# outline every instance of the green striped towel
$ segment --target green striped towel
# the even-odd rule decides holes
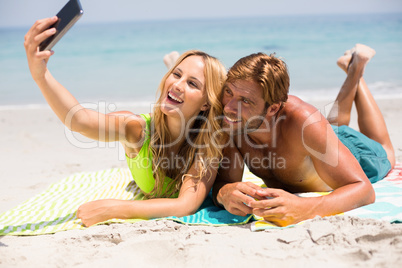
[[[144,198],[138,187],[134,184],[131,175],[128,170],[122,169],[111,169],[102,171],[87,173],[80,173],[72,175],[52,185],[42,193],[28,200],[24,203],[0,215],[0,235],[31,235],[48,234],[66,230],[85,228],[76,217],[76,211],[79,206],[84,203],[93,200],[111,198],[122,199],[139,199]],[[121,220],[111,220],[108,222],[121,222]],[[131,222],[141,220],[138,219],[134,220],[128,220]]]
[[[129,169],[110,169],[105,171],[81,173],[72,175],[52,185],[42,193],[28,200],[24,203],[4,213],[0,214],[0,235],[36,235],[49,234],[65,230],[80,229],[85,229],[80,220],[76,218],[76,210],[82,204],[93,200],[104,199],[141,200],[144,196],[134,182]],[[174,217],[165,218],[179,222],[189,224],[218,225],[229,225],[242,224],[248,222],[252,217],[251,215],[244,217],[233,215],[213,205],[211,196],[209,196],[196,214],[180,218]],[[104,224],[111,223],[134,222],[140,221],[145,219],[133,219],[127,220],[114,219],[101,223]]]
[[[34,235],[49,234],[61,231],[76,229],[86,229],[76,217],[76,210],[83,203],[94,200],[110,198],[128,200],[140,200],[144,198],[139,189],[134,182],[128,169],[110,169],[101,171],[74,174],[52,185],[42,193],[30,199],[24,203],[0,215],[0,235]],[[377,198],[375,203],[344,213],[346,215],[384,220],[394,223],[402,223],[402,164],[398,163],[385,179],[373,184]],[[271,228],[281,228],[252,215],[248,215],[244,217],[233,215],[225,210],[214,206],[210,194],[201,207],[195,214],[181,218],[175,217],[164,218],[187,224],[200,225],[235,225],[244,224],[252,221],[251,230],[256,231]],[[261,180],[246,170],[243,179],[261,185]],[[145,219],[135,219],[125,220],[113,219],[100,224],[130,222],[137,222]]]

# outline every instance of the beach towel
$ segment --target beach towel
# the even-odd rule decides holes
[[[120,168],[94,172],[85,172],[72,175],[52,185],[42,193],[35,196],[15,208],[0,214],[0,235],[33,235],[50,234],[62,231],[76,229],[85,229],[80,220],[76,218],[76,210],[83,203],[94,200],[110,198],[129,200],[140,200],[144,198],[137,186],[134,182],[128,169]],[[385,220],[396,223],[402,222],[402,164],[397,164],[396,168],[383,180],[374,184],[377,197],[376,203],[344,213],[347,215]],[[183,217],[172,217],[162,218],[192,225],[238,225],[252,222],[251,227],[252,232],[269,228],[280,228],[253,215],[248,215],[244,217],[233,215],[223,209],[214,206],[211,193],[201,207],[195,214]],[[262,181],[246,170],[243,179],[261,185]],[[145,219],[133,219],[127,220],[113,219],[100,224],[121,223],[126,222],[131,223],[140,221]]]
[[[133,180],[129,169],[120,168],[94,172],[85,172],[72,175],[56,183],[49,186],[44,192],[33,197],[22,204],[10,210],[0,214],[0,236],[5,235],[35,235],[50,234],[66,230],[81,229],[85,229],[81,222],[76,216],[77,208],[82,204],[93,200],[104,199],[141,200],[144,196]],[[163,218],[187,224],[216,225],[229,225],[244,224],[252,218],[252,214],[246,217],[236,216],[231,214],[225,210],[219,208],[214,205],[210,194],[196,214],[180,218],[174,217]],[[102,224],[127,222],[131,223],[145,220],[143,219],[131,219],[127,220],[115,219],[103,222]]]
[[[356,217],[383,220],[392,223],[402,223],[402,163],[397,163],[384,179],[373,184],[376,196],[376,200],[375,203],[368,205],[342,213],[342,214]],[[273,228],[277,228],[279,227],[260,218],[251,224],[251,231],[257,231]],[[302,193],[297,195],[304,197],[322,195],[329,193]],[[293,227],[296,225],[290,225],[285,228]],[[251,177],[255,175],[249,174],[247,175]],[[305,223],[303,221],[297,225]]]

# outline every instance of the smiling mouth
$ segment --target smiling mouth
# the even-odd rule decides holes
[[[228,121],[230,123],[237,123],[241,122],[241,119],[232,119],[226,116],[225,117],[226,121]]]
[[[170,101],[177,103],[183,103],[183,100],[179,99],[181,98],[176,97],[169,91],[167,96]]]

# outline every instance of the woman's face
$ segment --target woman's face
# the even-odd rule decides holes
[[[162,112],[168,116],[178,117],[181,118],[187,122],[202,111],[207,110],[209,107],[207,103],[207,95],[205,91],[205,83],[204,70],[205,66],[203,58],[200,56],[189,56],[180,63],[173,71],[166,80],[163,93],[161,105]]]

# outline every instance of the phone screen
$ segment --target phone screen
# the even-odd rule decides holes
[[[69,2],[59,11],[57,15],[58,19],[56,23],[50,26],[49,28],[56,27],[56,33],[41,43],[39,47],[41,51],[46,50],[50,50],[78,20],[83,14],[83,10],[79,1],[80,0],[69,0]]]

